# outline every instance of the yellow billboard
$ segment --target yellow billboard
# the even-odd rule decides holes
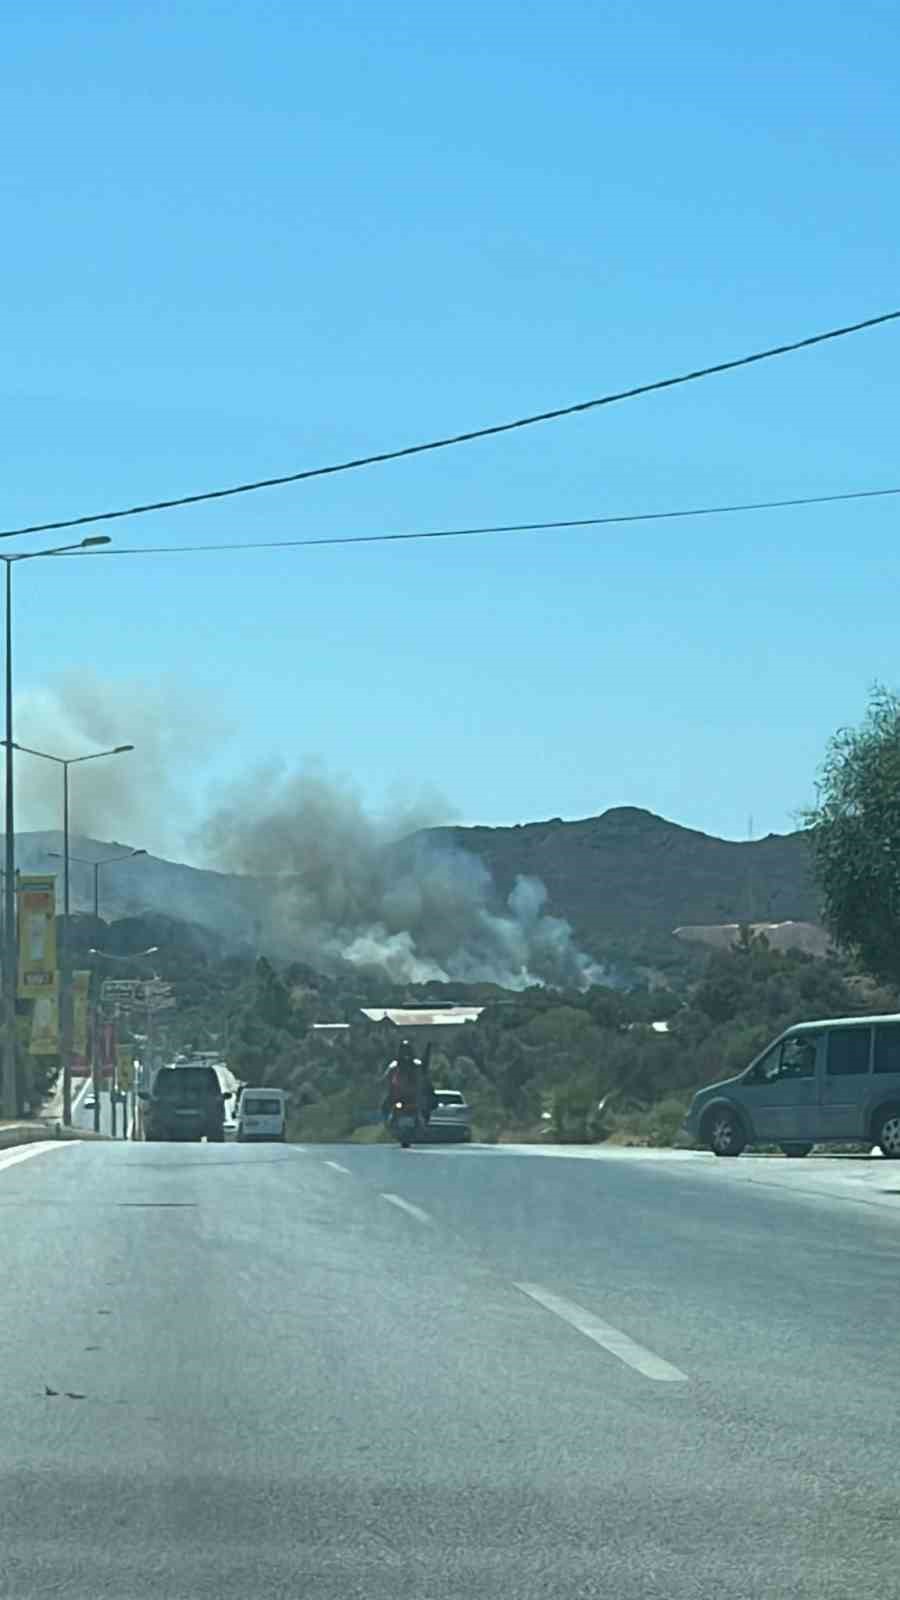
[[[88,969],[72,973],[72,1054],[85,1062],[88,1055],[88,1020],[91,973]]]
[[[29,1050],[31,1055],[56,1055],[59,1050],[58,992],[55,986],[51,989],[45,990],[35,996]]]
[[[17,876],[18,945],[18,997],[24,999],[34,999],[39,995],[55,988],[57,961],[56,957],[55,876]]]

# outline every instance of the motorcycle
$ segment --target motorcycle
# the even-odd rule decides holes
[[[420,1124],[416,1106],[398,1100],[392,1107],[389,1119],[389,1127],[404,1149],[409,1148]]]

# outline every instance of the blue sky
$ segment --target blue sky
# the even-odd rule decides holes
[[[52,3],[34,0],[4,21],[2,290],[6,358],[0,388],[4,527],[277,473],[574,401],[882,311],[896,304],[896,10],[886,2],[803,7],[698,3],[399,3]],[[177,746],[175,813],[197,811],[224,780],[262,764],[317,762],[354,782],[375,806],[396,787],[438,789],[466,821],[510,822],[635,804],[730,837],[789,827],[807,799],[829,732],[861,717],[872,680],[898,685],[895,501],[741,517],[363,549],[104,559],[18,569],[16,651],[20,741],[47,735],[32,706],[84,672],[105,686],[126,740],[157,699],[204,733]],[[896,484],[898,329],[891,327],[758,368],[438,455],[116,526],[116,545],[297,537],[586,516]]]

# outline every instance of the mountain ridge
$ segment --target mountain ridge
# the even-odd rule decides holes
[[[676,926],[754,921],[818,921],[819,906],[807,833],[770,834],[758,840],[730,841],[675,823],[641,808],[624,806],[576,821],[551,820],[496,828],[479,825],[425,830],[427,837],[473,851],[490,868],[500,896],[508,895],[518,874],[533,875],[543,880],[549,895],[548,910],[568,919],[577,937],[589,945],[599,937],[672,932]]]
[[[466,851],[480,859],[493,877],[498,905],[505,902],[520,877],[540,879],[547,891],[546,912],[569,921],[577,939],[589,951],[600,951],[607,940],[673,933],[676,927],[755,921],[818,922],[819,908],[807,833],[771,834],[754,841],[730,841],[678,824],[639,807],[620,806],[573,822],[555,818],[504,826],[452,825],[426,829],[389,847],[400,865],[425,843],[440,852]],[[155,911],[206,927],[238,946],[257,945],[276,886],[287,880],[245,876],[151,855],[128,857],[129,845],[79,836],[71,841],[71,856],[92,860],[122,849],[122,862],[105,866],[100,877],[100,912],[106,919]],[[23,872],[54,872],[61,878],[62,834],[44,831],[17,835],[17,864]],[[73,910],[90,910],[93,897],[93,871],[83,860],[72,860],[70,879]]]

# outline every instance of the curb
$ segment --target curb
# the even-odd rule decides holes
[[[12,1148],[33,1143],[56,1139],[67,1141],[101,1139],[107,1139],[106,1135],[96,1134],[91,1131],[63,1127],[61,1123],[42,1122],[40,1123],[19,1123],[0,1126],[0,1150]]]

